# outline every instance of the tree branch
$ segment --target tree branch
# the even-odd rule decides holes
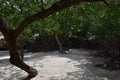
[[[24,29],[27,25],[32,23],[33,22],[44,18],[47,17],[52,14],[56,12],[64,9],[76,4],[78,4],[82,2],[92,2],[103,1],[105,0],[60,0],[62,1],[58,1],[54,3],[51,7],[43,11],[37,13],[24,19],[19,25],[17,29],[16,27],[15,34],[16,38]]]

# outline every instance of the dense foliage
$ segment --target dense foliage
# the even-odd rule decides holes
[[[36,22],[28,26],[20,37],[21,38],[22,36],[22,39],[27,41],[31,39],[35,39],[35,37],[39,35],[41,39],[46,36],[53,36],[54,32],[58,35],[60,36],[64,35],[65,36],[75,35],[78,34],[81,36],[87,36],[89,40],[90,38],[97,40],[95,41],[102,44],[99,44],[99,45],[109,48],[108,46],[114,45],[110,43],[119,43],[120,39],[120,19],[119,14],[120,16],[120,11],[119,4],[120,4],[119,0],[109,0],[108,3],[114,8],[109,8],[104,4],[101,2],[88,3],[84,3],[77,5],[73,6],[62,11],[60,11],[50,16],[49,17]],[[33,14],[41,10],[40,6],[41,6],[40,0],[32,0],[28,1],[22,0],[3,0],[1,1],[0,2],[0,15],[5,17],[7,20],[11,28],[15,29],[15,27],[19,25],[19,24],[24,18]],[[45,9],[51,6],[54,1],[55,3],[55,0],[45,0],[44,3],[44,7]],[[116,46],[117,45],[113,46],[116,47]],[[41,37],[42,35],[43,37]]]

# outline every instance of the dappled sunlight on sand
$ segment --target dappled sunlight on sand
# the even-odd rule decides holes
[[[36,60],[34,59],[36,62],[37,63],[31,62],[30,65],[34,65],[37,70],[38,68],[39,74],[34,80],[37,80],[38,78],[42,80],[49,80],[50,78],[63,79],[66,77],[67,77],[67,73],[69,72],[82,71],[83,72],[81,68],[76,67],[76,65],[80,65],[80,63],[76,61],[74,61],[70,59],[65,57],[55,56],[45,56],[44,58],[39,61],[38,60],[37,58]],[[29,62],[28,63],[29,65]]]
[[[59,52],[57,51],[46,52],[32,53],[26,53],[25,56],[25,60],[24,58],[25,63],[26,63],[35,68],[38,70],[39,74],[34,78],[31,80],[120,80],[120,78],[118,74],[120,74],[120,72],[118,71],[109,71],[102,69],[94,67],[94,64],[99,63],[103,60],[100,58],[95,58],[91,56],[88,56],[89,51],[81,50],[74,50],[70,53],[66,54],[59,54]],[[8,59],[9,57],[8,52],[1,54],[3,52],[0,52],[0,80],[23,80],[21,79],[27,76],[27,73],[20,69],[10,64]]]

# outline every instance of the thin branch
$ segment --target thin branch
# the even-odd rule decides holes
[[[105,2],[106,6],[109,6],[107,7],[112,8],[112,6],[110,6],[106,0],[102,0],[104,4]]]
[[[43,0],[41,0],[41,11],[44,11],[44,4]]]
[[[59,47],[60,52],[61,51],[65,51],[63,49],[63,47],[55,31],[54,30],[54,35],[56,40]]]
[[[15,31],[15,36],[18,36],[24,29],[27,25],[32,23],[33,22],[44,18],[47,17],[52,14],[56,12],[64,9],[76,4],[78,4],[82,2],[91,2],[102,1],[100,0],[60,0],[62,1],[58,1],[54,3],[51,7],[43,11],[37,13],[24,19],[19,25],[17,29]]]

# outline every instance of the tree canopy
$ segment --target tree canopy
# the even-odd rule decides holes
[[[17,51],[17,43],[16,45],[17,38],[24,29],[25,29],[25,34],[28,33],[30,37],[33,34],[40,34],[42,31],[43,30],[48,34],[52,33],[52,31],[56,31],[58,35],[64,34],[66,35],[75,33],[76,32],[81,32],[81,34],[87,34],[91,36],[94,36],[99,39],[101,38],[103,39],[110,38],[110,39],[114,37],[116,38],[120,37],[120,26],[119,28],[120,23],[120,19],[119,17],[120,13],[119,4],[120,4],[119,0],[93,0],[57,0],[59,1],[53,0],[43,0],[43,2],[42,4],[40,0],[32,0],[28,1],[24,0],[4,0],[0,1],[0,30],[3,34],[7,43],[10,53],[10,62],[20,68],[26,71],[29,75],[29,77],[33,77],[37,75],[38,74],[36,70],[30,67],[26,64],[23,61]],[[28,36],[27,34],[25,37],[26,39]],[[44,9],[41,8],[44,7]]]

